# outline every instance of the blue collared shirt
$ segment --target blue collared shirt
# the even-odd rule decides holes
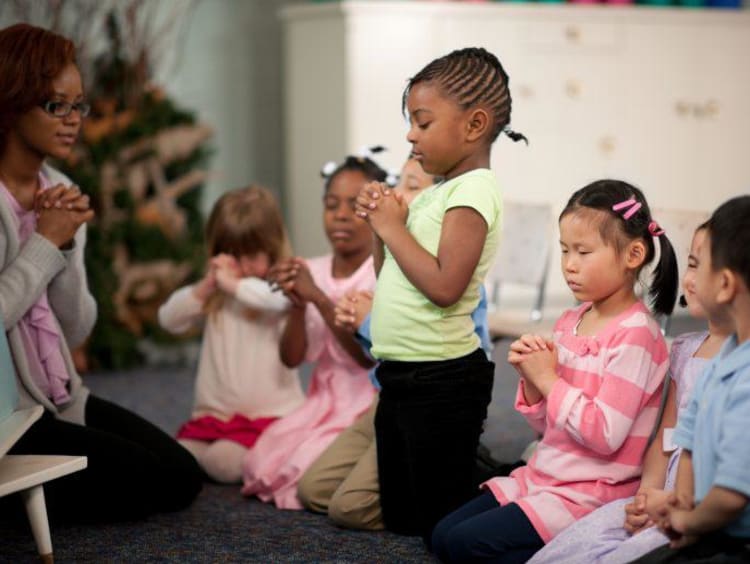
[[[679,446],[692,451],[696,503],[705,498],[711,488],[717,486],[732,490],[750,497],[750,399],[750,339],[739,345],[734,334],[724,344],[719,352],[695,383],[688,406],[680,416],[674,435],[674,442]],[[739,518],[723,529],[728,535],[750,538],[750,504],[748,504]]]

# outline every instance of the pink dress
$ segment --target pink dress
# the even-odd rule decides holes
[[[375,396],[375,390],[367,377],[367,369],[360,367],[340,345],[314,306],[308,304],[306,314],[306,331],[308,343],[305,361],[315,363],[306,399],[299,408],[270,425],[248,452],[243,463],[243,482],[242,493],[247,496],[255,495],[265,502],[273,501],[277,507],[284,509],[303,509],[297,495],[297,484],[302,475],[343,429],[351,425],[357,417],[369,408]],[[374,290],[375,280],[372,258],[368,258],[351,277],[343,279],[332,278],[332,255],[307,260],[313,279],[334,303],[350,290]]]
[[[556,324],[553,337],[558,349],[558,378],[547,398],[533,405],[526,403],[520,381],[515,406],[536,430],[545,433],[528,465],[515,470],[509,477],[493,478],[485,484],[501,505],[516,501],[545,543],[575,521],[605,503],[634,494],[638,487],[644,453],[657,418],[663,382],[668,365],[668,351],[658,325],[640,301],[612,320],[597,336],[577,336],[576,328],[583,314],[591,305],[587,303],[565,313]]]

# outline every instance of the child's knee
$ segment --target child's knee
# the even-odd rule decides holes
[[[447,560],[446,543],[447,537],[453,524],[448,522],[446,519],[441,519],[434,528],[429,538],[429,549],[438,556],[441,561]]]
[[[441,561],[448,562],[466,562],[473,561],[480,556],[476,551],[476,535],[474,530],[461,522],[457,523],[446,520],[443,520],[436,525],[431,536],[431,544],[430,548]]]
[[[469,562],[474,561],[485,555],[481,550],[477,541],[476,531],[469,527],[460,524],[450,529],[444,539],[443,546],[443,553],[441,559],[452,562]]]
[[[380,506],[380,496],[375,492],[365,492],[361,491],[351,492],[341,492],[337,491],[331,499],[328,511],[329,518],[336,524],[345,528],[367,530],[380,530],[384,528]]]
[[[303,506],[308,510],[320,513],[327,513],[330,499],[326,494],[317,473],[308,471],[303,474],[298,484],[297,491],[298,498]]]
[[[244,446],[230,441],[221,440],[213,443],[210,448],[203,453],[199,460],[205,471],[212,479],[220,483],[232,484],[241,482],[242,478],[242,462],[247,451]]]

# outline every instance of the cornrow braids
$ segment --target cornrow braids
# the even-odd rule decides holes
[[[425,82],[434,83],[463,109],[485,106],[490,112],[493,119],[493,127],[490,134],[490,142],[494,142],[502,131],[514,141],[524,140],[528,145],[528,139],[522,134],[509,129],[512,102],[509,86],[509,78],[497,57],[483,48],[464,48],[453,52],[434,60],[408,81],[402,96],[402,112],[406,114],[407,99],[412,88],[417,84]]]

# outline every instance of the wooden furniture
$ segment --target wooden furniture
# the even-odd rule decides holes
[[[29,428],[42,416],[44,408],[40,406],[18,410],[18,393],[16,388],[15,371],[4,331],[0,340],[0,497],[18,492],[21,495],[40,557],[45,562],[53,562],[53,554],[43,489],[44,483],[83,469],[87,466],[87,458],[83,456],[29,455],[6,455],[8,451]]]
[[[289,6],[282,11],[285,33],[285,104],[286,181],[285,206],[295,252],[309,257],[328,250],[320,220],[322,214],[320,166],[364,145],[383,144],[391,150],[380,159],[386,166],[398,169],[407,156],[406,125],[399,108],[405,82],[432,59],[459,47],[482,46],[497,54],[508,72],[513,99],[512,126],[529,137],[529,146],[502,138],[493,147],[492,163],[506,199],[551,205],[555,218],[572,192],[594,179],[610,177],[631,181],[644,190],[652,207],[709,212],[728,198],[750,190],[750,161],[747,157],[747,136],[750,129],[750,12],[636,6],[493,3],[356,1]],[[558,269],[559,250],[553,240],[547,304],[569,302],[570,294]]]

